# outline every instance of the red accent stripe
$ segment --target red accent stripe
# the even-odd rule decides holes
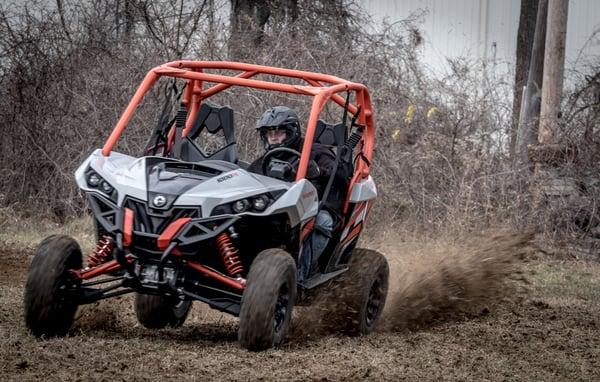
[[[245,290],[245,279],[238,280],[224,275],[200,264],[195,262],[190,261],[186,263],[189,267],[203,274],[223,283],[234,288],[241,290]]]
[[[125,208],[124,211],[123,235],[123,245],[126,247],[130,246],[132,242],[132,236],[134,216],[134,211],[128,208]]]
[[[349,220],[349,225],[354,223],[354,222],[358,217],[364,210],[367,204],[367,202],[361,202],[357,205],[356,209]]]
[[[302,227],[300,239],[300,243],[302,243],[303,242],[305,237],[313,230],[315,223],[316,218],[312,218]]]
[[[355,210],[348,221],[349,222],[345,225],[344,229],[350,229],[350,227],[354,226],[356,222],[357,219],[364,210],[365,208],[368,204],[368,202],[360,202],[355,208]],[[350,234],[345,237],[342,240],[344,243]]]
[[[182,228],[186,224],[192,219],[187,217],[178,219],[170,224],[162,233],[157,240],[157,247],[161,250],[165,250],[169,245],[172,240]]]
[[[342,242],[342,244],[345,244],[349,242],[359,234],[362,228],[362,223],[359,223],[356,227],[352,229],[352,230]]]

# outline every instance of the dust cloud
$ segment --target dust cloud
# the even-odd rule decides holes
[[[518,298],[523,295],[526,280],[523,273],[522,266],[532,249],[533,234],[516,234],[505,233],[471,239],[464,243],[426,245],[421,249],[413,248],[405,252],[391,251],[388,255],[391,266],[388,299],[380,327],[384,330],[403,330],[421,326],[466,315],[486,314],[495,305],[509,299]]]
[[[382,331],[412,330],[450,320],[486,314],[496,305],[506,301],[524,296],[526,281],[523,272],[523,265],[532,249],[533,234],[504,233],[486,235],[460,241],[439,239],[431,242],[386,240],[383,244],[368,244],[386,256],[390,265],[390,282],[386,305],[377,330]],[[335,306],[341,292],[334,284],[324,286],[312,305],[301,310],[293,321],[291,337],[309,337],[333,333],[339,330],[342,318]]]

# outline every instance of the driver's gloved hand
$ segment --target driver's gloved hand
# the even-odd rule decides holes
[[[293,168],[288,162],[276,159],[272,159],[268,166],[268,170],[266,175],[280,179],[284,180],[288,180],[292,179],[292,175],[295,179],[295,172]]]
[[[309,179],[315,179],[321,177],[322,175],[321,169],[318,166],[314,161],[310,161],[309,164],[306,177]]]

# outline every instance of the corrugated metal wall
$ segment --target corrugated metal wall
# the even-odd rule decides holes
[[[498,64],[499,68],[514,66],[516,45],[520,8],[520,0],[362,0],[361,2],[367,11],[380,21],[385,18],[390,22],[407,18],[412,13],[426,10],[422,26],[422,33],[425,39],[422,54],[425,63],[434,69],[441,70],[445,68],[445,57],[457,57],[461,56],[492,59]],[[593,41],[589,41],[592,34],[600,29],[600,0],[570,0],[567,39],[567,68],[571,68],[576,64],[580,64],[592,55],[600,55],[600,33]]]

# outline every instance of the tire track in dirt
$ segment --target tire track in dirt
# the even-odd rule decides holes
[[[32,259],[32,250],[26,250],[20,251],[13,249],[0,249],[0,277],[3,281],[3,284],[16,285],[24,285],[27,275],[27,271]]]

